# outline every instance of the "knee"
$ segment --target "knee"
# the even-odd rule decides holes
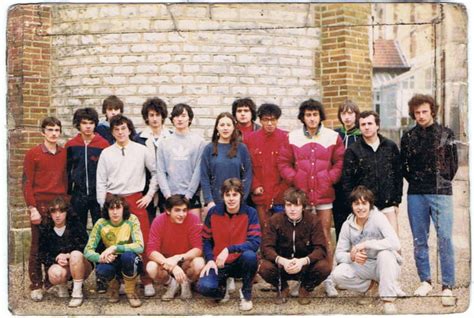
[[[340,284],[341,282],[346,280],[349,272],[349,270],[346,265],[348,265],[343,263],[336,266],[330,275],[335,284]]]
[[[331,273],[332,267],[330,263],[326,260],[322,260],[317,262],[314,264],[313,270],[317,272],[320,277],[324,279],[330,275]]]
[[[268,282],[272,277],[275,273],[277,268],[276,264],[273,263],[267,260],[262,260],[259,265],[258,273],[259,273],[264,280]]]
[[[82,264],[84,258],[83,254],[79,251],[75,250],[70,253],[70,259],[69,261],[71,265]]]
[[[52,265],[49,270],[48,273],[48,277],[50,282],[54,285],[60,284],[65,282],[67,277],[66,276],[66,270],[61,267],[58,265]]]
[[[243,264],[249,266],[253,266],[257,267],[257,256],[255,252],[250,250],[247,250],[242,253],[240,257],[241,257],[242,261]]]
[[[204,258],[200,257],[195,257],[191,262],[191,267],[194,273],[200,273],[202,269],[205,265],[205,263]]]
[[[158,273],[158,269],[159,267],[157,263],[153,261],[149,261],[146,266],[146,271],[152,279],[156,279]]]
[[[205,296],[212,296],[216,294],[218,290],[218,283],[217,276],[213,275],[212,276],[208,275],[207,276],[201,277],[198,281],[197,285],[197,289],[199,293]]]
[[[388,250],[382,250],[384,251],[380,251],[377,255],[377,266],[379,266],[379,268],[384,268],[385,266],[389,266],[393,264],[396,264],[397,262],[396,258],[393,252]]]

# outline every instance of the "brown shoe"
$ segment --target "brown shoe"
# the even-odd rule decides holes
[[[119,282],[114,278],[113,280],[108,283],[108,287],[107,292],[108,302],[113,303],[117,303],[119,300]]]
[[[275,304],[280,305],[285,303],[288,301],[289,293],[289,287],[285,287],[281,292],[279,296],[277,292],[277,296],[274,301]]]
[[[133,277],[128,277],[124,275],[123,274],[125,289],[125,293],[131,307],[139,307],[143,304],[142,303],[136,292],[136,283],[138,278],[138,274]]]
[[[305,289],[305,288],[301,286],[299,290],[298,303],[301,305],[307,305],[311,303],[310,294],[310,292]]]

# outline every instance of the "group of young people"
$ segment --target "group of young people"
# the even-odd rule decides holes
[[[42,301],[44,290],[57,292],[58,297],[69,297],[68,281],[72,281],[70,308],[83,304],[83,282],[95,268],[97,292],[108,292],[108,301],[117,302],[122,291],[133,308],[142,305],[136,286],[140,278],[146,298],[156,294],[153,282],[167,286],[162,301],[172,300],[179,292],[182,299],[192,299],[192,290],[221,302],[227,302],[236,288],[234,278],[242,278],[239,310],[252,310],[252,287],[257,273],[277,291],[276,303],[285,303],[290,295],[297,296],[300,304],[309,304],[311,291],[322,282],[328,297],[337,297],[339,288],[356,291],[362,295],[370,295],[377,288],[386,313],[396,313],[395,298],[407,296],[400,286],[401,246],[398,234],[398,207],[401,201],[403,177],[408,181],[408,215],[413,236],[414,254],[421,283],[413,294],[424,297],[433,289],[429,260],[428,236],[431,219],[436,226],[442,277],[442,303],[447,306],[455,304],[452,289],[455,283],[452,238],[452,181],[457,170],[457,153],[453,131],[435,122],[438,106],[430,95],[416,95],[409,101],[409,113],[417,124],[403,134],[400,151],[395,143],[381,135],[379,114],[372,111],[360,112],[356,104],[348,100],[340,105],[337,115],[343,127],[334,131],[324,126],[325,112],[322,104],[312,98],[299,105],[298,118],[304,126],[289,132],[277,128],[282,111],[276,104],[265,103],[258,108],[250,98],[237,99],[233,104],[231,112],[223,112],[217,116],[210,144],[190,130],[194,115],[192,107],[182,103],[174,106],[169,117],[174,127],[173,132],[163,126],[168,114],[166,103],[157,97],[146,100],[141,110],[147,128],[137,133],[131,120],[123,115],[124,103],[114,95],[104,99],[102,110],[106,120],[100,122],[94,108],[80,108],[74,113],[73,122],[79,133],[62,147],[58,145],[62,124],[54,117],[46,117],[41,125],[44,142],[25,153],[23,191],[30,216],[32,237],[29,264],[31,299]],[[337,246],[332,246],[331,225],[335,227]],[[87,229],[89,214],[94,225],[88,236]],[[292,280],[298,281],[293,291],[287,282]],[[261,126],[255,123],[258,116]]]

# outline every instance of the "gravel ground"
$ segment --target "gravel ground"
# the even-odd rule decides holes
[[[95,294],[93,275],[86,281],[85,288],[86,299],[81,307],[74,309],[67,308],[68,300],[56,298],[52,295],[46,295],[42,302],[36,303],[30,300],[28,287],[27,264],[9,265],[9,293],[8,298],[10,311],[16,315],[180,315],[237,315],[241,314],[262,315],[279,315],[352,314],[383,314],[381,300],[374,298],[371,304],[363,306],[357,304],[356,294],[342,290],[338,298],[326,298],[322,286],[317,287],[311,294],[313,298],[309,306],[300,306],[295,298],[280,306],[273,304],[276,293],[260,291],[261,283],[254,284],[253,310],[247,313],[239,312],[238,307],[238,293],[231,294],[231,301],[225,304],[216,305],[212,300],[206,299],[194,293],[194,299],[187,301],[176,300],[169,302],[161,302],[160,297],[164,292],[164,288],[159,286],[155,297],[145,299],[141,308],[130,308],[124,295],[118,304],[109,304],[104,295]],[[468,310],[470,298],[470,230],[468,174],[467,166],[458,171],[454,192],[455,211],[454,226],[454,239],[456,255],[456,276],[457,286],[453,291],[458,300],[455,307],[442,307],[440,297],[441,292],[439,267],[433,266],[436,262],[435,248],[436,236],[432,227],[430,241],[434,288],[429,297],[407,297],[396,301],[399,314],[439,314],[460,313]],[[405,260],[402,269],[401,285],[403,290],[410,296],[419,284],[413,257],[412,240],[406,210],[406,200],[404,200],[399,215],[402,252]],[[241,285],[237,281],[237,288]]]

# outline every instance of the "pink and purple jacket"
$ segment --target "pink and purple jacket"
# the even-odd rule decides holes
[[[306,193],[308,197],[309,204],[314,206],[332,203],[335,198],[335,193],[333,185],[338,182],[341,176],[344,156],[344,146],[337,132],[320,125],[317,134],[311,137],[305,128],[295,130],[289,133],[288,139],[281,149],[278,164],[282,178],[288,183]]]

